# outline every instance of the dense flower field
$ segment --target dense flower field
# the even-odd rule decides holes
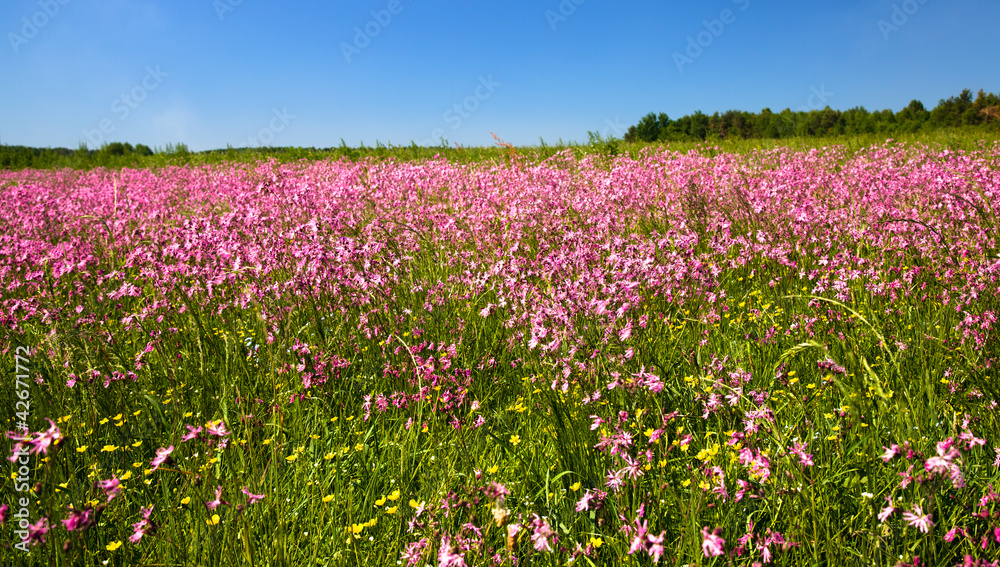
[[[1000,144],[960,152],[889,142],[860,151],[775,149],[736,155],[705,149],[683,153],[648,149],[639,157],[574,156],[570,150],[539,162],[511,153],[502,161],[458,165],[444,160],[229,164],[152,170],[0,172],[0,348],[3,352],[0,409],[10,466],[0,498],[5,565],[606,565],[614,563],[736,565],[995,565],[1000,553],[1000,431],[997,412]]]

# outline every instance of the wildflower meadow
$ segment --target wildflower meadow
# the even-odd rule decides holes
[[[231,162],[140,168],[0,171],[0,414],[5,468],[0,489],[0,553],[2,565],[422,566],[605,565],[996,565],[1000,554],[1000,443],[997,315],[1000,311],[1000,142],[960,149],[891,140],[866,147],[768,148],[731,153],[706,145],[681,152],[657,146],[622,155],[578,154],[570,148],[542,158],[509,146],[481,161],[457,162],[444,157]]]

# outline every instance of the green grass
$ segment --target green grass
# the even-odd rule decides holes
[[[509,149],[494,146],[474,147],[439,146],[435,147],[385,145],[377,142],[376,146],[316,148],[286,147],[264,148],[232,148],[199,152],[179,151],[164,151],[151,155],[112,155],[105,152],[92,151],[85,155],[76,150],[63,153],[47,152],[28,161],[12,156],[8,169],[20,169],[25,167],[89,169],[97,167],[120,168],[158,168],[170,166],[234,163],[251,163],[271,159],[284,163],[302,160],[344,159],[355,161],[371,158],[379,160],[427,160],[441,157],[457,163],[501,162],[508,159]],[[718,152],[743,154],[762,148],[788,147],[800,150],[838,145],[846,147],[851,153],[885,142],[891,135],[874,133],[874,134],[827,137],[794,137],[778,139],[711,139],[703,142],[629,143],[614,138],[604,139],[598,136],[587,143],[576,143],[517,147],[517,153],[531,159],[544,159],[568,149],[578,158],[589,154],[612,155],[623,153],[636,157],[643,148],[651,147],[683,152],[694,151],[711,153]],[[897,142],[926,144],[933,147],[970,151],[1000,139],[1000,130],[982,127],[943,128],[930,132],[892,135]]]

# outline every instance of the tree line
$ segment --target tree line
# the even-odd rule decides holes
[[[974,99],[970,90],[964,89],[960,95],[941,100],[935,108],[928,111],[920,101],[915,100],[895,114],[892,110],[870,111],[861,106],[842,111],[832,109],[828,106],[822,110],[794,111],[788,108],[776,114],[766,107],[759,113],[733,110],[707,115],[700,111],[672,120],[664,113],[650,113],[628,129],[624,137],[625,142],[702,141],[713,139],[775,139],[795,137],[828,137],[845,135],[918,133],[948,128],[979,126],[1000,127],[1000,95],[979,91]]]

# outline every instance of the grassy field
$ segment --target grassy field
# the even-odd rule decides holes
[[[0,168],[21,169],[31,167],[44,169],[147,168],[213,164],[254,163],[272,159],[281,163],[324,160],[424,160],[444,158],[454,163],[484,163],[501,161],[511,150],[500,143],[485,147],[464,147],[445,144],[437,147],[401,146],[376,142],[373,146],[317,148],[285,147],[232,148],[195,152],[190,151],[183,145],[169,146],[149,155],[134,153],[115,154],[109,146],[99,150],[32,150],[39,154],[29,159],[15,151],[12,146],[0,146]],[[778,139],[712,139],[703,142],[627,143],[619,139],[602,137],[600,133],[589,133],[588,143],[556,143],[517,148],[517,152],[532,160],[544,160],[569,149],[577,159],[587,155],[627,155],[635,160],[647,147],[677,152],[695,151],[709,155],[721,152],[743,154],[763,149],[790,148],[798,150],[839,146],[853,152],[886,142],[893,135],[882,133],[828,137],[794,137]],[[1000,129],[990,126],[951,128],[894,136],[897,142],[922,144],[938,149],[971,151],[1000,140]]]
[[[243,160],[147,164],[145,169],[28,170],[0,172],[0,324],[0,416],[9,432],[4,447],[13,460],[0,489],[4,565],[755,565],[995,565],[1000,552],[1000,425],[997,418],[1000,143],[960,137],[917,141],[870,140],[789,147],[753,142],[639,148],[601,141],[588,150],[487,149],[473,159],[398,154],[322,160]]]

